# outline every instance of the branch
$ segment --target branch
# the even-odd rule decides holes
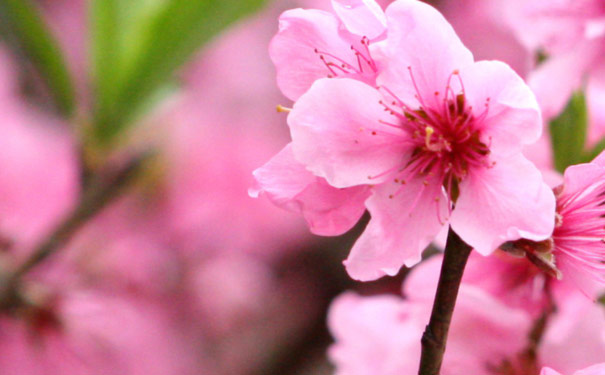
[[[126,165],[97,178],[93,181],[82,195],[79,203],[66,218],[50,235],[47,239],[40,244],[27,259],[10,274],[4,281],[4,287],[0,295],[0,305],[5,306],[12,301],[18,300],[17,292],[20,279],[26,274],[66,244],[80,228],[118,196],[123,190],[137,175],[143,165],[149,158],[151,154],[144,154],[130,160]]]
[[[447,242],[439,280],[430,320],[421,339],[422,350],[418,375],[439,375],[443,359],[450,324],[459,289],[465,266],[472,249],[450,228],[448,234]]]

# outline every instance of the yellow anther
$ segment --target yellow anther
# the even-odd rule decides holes
[[[434,132],[434,130],[431,126],[427,126],[425,129],[426,136],[425,137],[425,143],[427,147],[427,148],[431,149],[430,145],[431,143],[431,137]]]
[[[277,105],[276,110],[280,113],[286,112],[287,113],[291,111],[293,109],[286,107],[285,107],[281,105]]]

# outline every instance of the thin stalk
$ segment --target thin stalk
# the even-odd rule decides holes
[[[112,173],[100,177],[85,190],[79,203],[73,210],[56,228],[32,253],[29,257],[4,279],[3,286],[0,297],[0,305],[4,306],[17,298],[18,286],[22,277],[57,251],[65,246],[80,228],[118,196],[122,191],[136,176],[149,155],[146,154],[135,158],[122,167]]]
[[[446,347],[448,332],[464,270],[469,256],[472,249],[450,228],[448,234],[444,257],[439,280],[429,324],[427,325],[421,340],[422,349],[418,375],[439,375]]]

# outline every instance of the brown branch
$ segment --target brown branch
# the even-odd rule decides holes
[[[466,244],[450,227],[448,235],[443,262],[430,320],[421,339],[422,350],[418,375],[438,375],[442,364],[450,324],[464,270],[472,248]]]
[[[0,306],[6,306],[11,301],[20,300],[17,295],[19,282],[23,276],[45,260],[68,242],[82,226],[98,213],[120,194],[125,187],[131,182],[140,170],[145,161],[149,158],[151,154],[144,154],[130,160],[126,165],[100,176],[91,183],[82,195],[79,203],[67,217],[58,226],[32,253],[26,260],[4,279],[3,287],[0,293]]]

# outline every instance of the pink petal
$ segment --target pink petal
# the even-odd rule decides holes
[[[563,375],[558,372],[549,368],[545,367],[546,368],[543,368],[540,374],[541,375]]]
[[[397,296],[385,295],[362,297],[350,291],[336,298],[330,307],[328,318],[328,326],[335,340],[328,353],[330,359],[336,367],[335,375],[363,375],[376,374],[385,375],[406,374],[417,369],[420,355],[420,338],[423,328],[422,324],[418,324],[418,316],[424,308],[412,306]]]
[[[596,164],[602,167],[605,167],[605,152],[602,152],[590,163],[595,164]]]
[[[391,128],[379,123],[379,119],[385,114],[384,109],[379,103],[381,96],[375,89],[359,81],[348,79],[322,79],[315,82],[309,91],[298,100],[288,117],[288,122],[291,131],[294,156],[317,176],[325,178],[330,185],[341,188],[370,183],[375,184],[390,178],[401,165],[407,149],[403,132],[399,129]]]
[[[582,43],[569,52],[556,55],[550,58],[531,73],[528,78],[528,82],[536,96],[541,107],[544,118],[548,120],[554,118],[563,110],[572,94],[575,90],[579,89],[582,83],[582,79],[587,69],[593,58],[593,54],[595,47],[592,43]]]
[[[415,179],[404,185],[395,182],[382,184],[376,187],[372,196],[367,200],[366,205],[372,217],[364,232],[354,245],[348,258],[344,263],[350,276],[356,280],[365,281],[377,279],[385,275],[395,275],[404,264],[409,267],[414,265],[420,261],[422,252],[434,238],[443,226],[444,217],[447,213],[446,199],[440,184],[436,182],[425,186],[423,179]]]
[[[605,103],[605,67],[600,68],[591,72],[591,75],[586,88],[586,94],[589,118],[589,125],[588,132],[587,147],[591,148],[602,139],[605,138],[605,108],[602,103]]]
[[[538,351],[539,357],[543,363],[556,369],[564,374],[585,375],[603,375],[603,372],[582,372],[592,369],[578,370],[605,360],[605,322],[603,308],[599,303],[587,304],[588,308],[573,315],[568,312],[563,316],[554,315],[552,323],[548,326]],[[578,298],[570,298],[558,301],[558,305],[565,304],[584,304],[587,300],[583,295]],[[571,319],[571,324],[560,324],[563,318]],[[594,369],[603,370],[602,366]]]
[[[460,183],[460,195],[451,218],[451,226],[461,238],[483,255],[488,255],[504,242],[524,238],[539,241],[550,237],[554,228],[555,214],[555,199],[551,189],[543,181],[540,173],[536,167],[521,155],[517,154],[506,158],[497,159],[493,167],[475,171]]]
[[[416,93],[420,95],[425,103],[429,101],[435,101],[435,91],[444,92],[449,78],[453,71],[474,63],[471,53],[462,43],[451,26],[437,10],[429,5],[420,1],[410,0],[401,0],[393,3],[387,8],[386,12],[389,31],[383,53],[391,60],[384,71],[378,78],[379,84],[386,86],[398,96],[401,100],[410,105],[418,102],[415,98]],[[408,67],[411,69],[418,91],[414,87]]]
[[[354,34],[367,37],[373,39],[383,34],[386,29],[386,17],[380,5],[373,0],[332,0],[332,5],[335,12],[348,30]]]
[[[563,192],[567,195],[572,194],[581,190],[584,190],[596,182],[605,178],[605,153],[601,153],[593,162],[589,163],[574,165],[567,168],[564,174],[564,188]]]
[[[357,60],[351,50],[351,41],[345,39],[347,35],[339,31],[340,21],[332,14],[324,11],[314,10],[293,9],[283,13],[280,18],[278,34],[272,39],[269,49],[270,56],[277,69],[277,83],[282,92],[290,99],[295,101],[305,92],[306,92],[315,80],[326,77],[331,73],[315,50],[329,53],[336,56],[352,65],[357,65]]]
[[[540,137],[543,125],[539,107],[534,95],[522,79],[507,64],[497,61],[481,61],[460,70],[461,79],[464,85],[466,99],[471,107],[476,118],[484,118],[481,123],[482,130],[481,134],[485,143],[489,145],[492,152],[508,154],[519,152],[523,146],[536,142]]]
[[[605,373],[605,363],[601,363],[603,364],[599,364],[591,366],[590,367],[576,372],[574,375],[604,375]]]
[[[266,164],[253,172],[257,182],[257,186],[249,191],[254,198],[265,194],[275,205],[303,214],[312,232],[319,235],[339,235],[351,229],[365,212],[364,201],[370,196],[369,187],[363,186],[341,189],[330,186],[323,178],[316,177],[293,158],[291,143],[289,144]]]

